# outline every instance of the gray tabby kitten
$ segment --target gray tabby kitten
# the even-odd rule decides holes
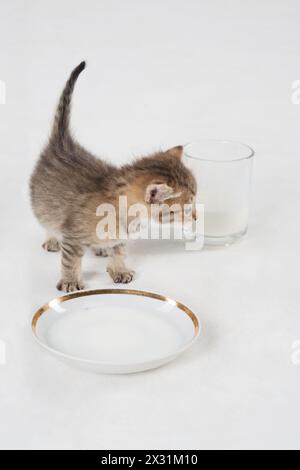
[[[115,283],[129,283],[133,278],[134,272],[125,266],[125,246],[119,238],[103,240],[99,239],[96,232],[99,217],[96,213],[97,207],[103,203],[111,203],[115,208],[118,215],[119,196],[127,196],[128,206],[135,203],[143,203],[149,211],[150,205],[166,203],[170,206],[175,202],[182,205],[194,202],[196,191],[196,181],[190,170],[185,167],[182,161],[183,147],[179,146],[137,159],[133,163],[118,167],[98,159],[78,144],[71,134],[69,125],[71,98],[76,80],[85,67],[85,62],[81,62],[73,71],[63,90],[56,113],[50,138],[37,163],[30,181],[32,207],[35,215],[47,232],[47,238],[42,247],[48,251],[57,251],[61,248],[61,278],[57,285],[57,289],[69,292],[84,289],[81,271],[81,260],[86,247],[91,247],[97,255],[109,256],[107,270]],[[118,219],[117,224],[122,224]]]

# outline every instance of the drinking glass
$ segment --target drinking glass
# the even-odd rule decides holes
[[[248,229],[249,209],[250,189],[254,152],[249,146],[238,142],[211,140],[202,140],[189,143],[184,147],[185,161],[188,167],[193,171],[198,183],[198,191],[197,202],[203,204],[204,214],[204,224],[203,231],[200,235],[204,236],[204,243],[208,245],[228,245],[239,239],[246,234]]]

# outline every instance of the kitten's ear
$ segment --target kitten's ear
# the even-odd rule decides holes
[[[172,188],[166,184],[162,183],[153,183],[149,185],[148,185],[146,189],[145,197],[145,201],[150,204],[159,204],[170,198],[173,194],[174,193],[173,188]]]
[[[165,154],[174,158],[181,159],[182,159],[183,155],[183,146],[177,146],[172,148],[171,148],[165,152]]]

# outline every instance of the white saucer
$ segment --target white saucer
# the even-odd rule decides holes
[[[70,364],[101,373],[113,373],[117,374],[139,372],[158,367],[169,362],[190,347],[198,337],[200,330],[199,321],[196,315],[184,305],[166,297],[154,293],[135,290],[119,289],[106,289],[75,292],[52,300],[37,311],[32,320],[32,329],[35,337],[41,346]]]

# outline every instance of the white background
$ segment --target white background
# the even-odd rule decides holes
[[[300,195],[299,164],[300,106],[292,104],[292,83],[300,77],[300,5],[298,0],[206,0],[143,0],[46,0],[2,0],[0,15],[0,79],[7,83],[6,105],[0,105],[1,283],[0,339],[6,343],[6,364],[0,366],[0,448],[188,449],[233,448],[300,448],[300,365],[292,364],[293,343],[300,339],[299,199]],[[188,253],[176,244],[138,242],[130,255],[130,263],[138,273],[132,287],[156,291],[181,300],[198,313],[203,323],[203,337],[192,350],[171,365],[152,372],[130,376],[99,376],[71,369],[39,348],[31,339],[30,318],[35,309],[57,294],[55,287],[59,274],[59,255],[42,252],[43,231],[33,219],[28,198],[28,179],[41,148],[46,140],[58,96],[70,72],[83,59],[88,60],[88,68],[79,79],[74,96],[72,123],[79,141],[92,151],[117,163],[144,152],[184,143],[199,138],[220,138],[243,141],[256,149],[251,223],[248,237],[230,248]],[[88,287],[111,287],[104,262],[89,255],[83,262]]]

